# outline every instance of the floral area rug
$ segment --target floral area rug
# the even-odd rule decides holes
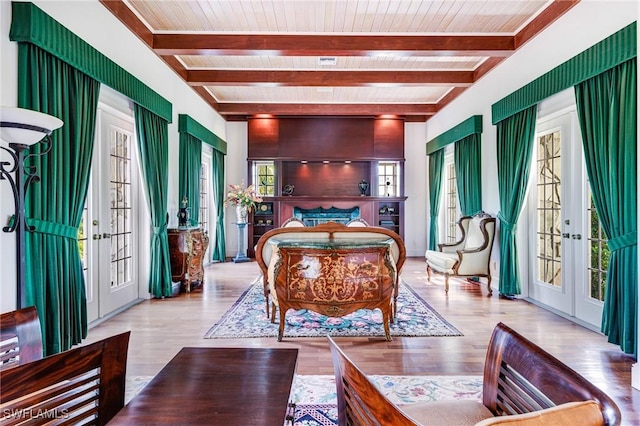
[[[284,338],[299,337],[323,337],[327,335],[351,337],[366,336],[385,336],[382,321],[382,314],[379,309],[372,310],[362,309],[340,318],[329,317],[307,310],[289,310],[286,315]],[[262,284],[258,283],[250,287],[206,334],[204,338],[236,338],[277,337],[279,318],[272,324],[265,314],[265,301]],[[448,322],[439,314],[409,286],[405,283],[401,283],[397,303],[398,313],[396,318],[390,326],[391,336],[462,336],[461,332]]]
[[[474,399],[480,401],[482,397],[482,378],[478,376],[402,376],[372,375],[368,378],[381,390],[384,395],[397,405],[402,405],[420,402],[447,400]],[[338,424],[335,380],[333,376],[319,375],[298,375],[295,380],[293,392],[293,400],[296,404],[295,426],[332,426]]]
[[[394,403],[400,405],[418,402],[446,400],[473,399],[481,401],[482,387],[482,378],[478,376],[404,376],[373,375],[368,376],[380,390]],[[330,426],[337,425],[337,409],[336,390],[334,377],[329,375],[297,375],[293,386],[292,399],[296,404],[294,426]],[[127,378],[125,403],[128,403],[153,377],[134,377]]]

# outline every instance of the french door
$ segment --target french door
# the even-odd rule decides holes
[[[85,236],[85,273],[87,292],[87,306],[89,323],[99,319],[129,304],[138,298],[137,241],[138,177],[133,117],[100,103],[98,113],[96,128],[96,139],[93,157],[92,172],[83,225]]]
[[[596,231],[596,243],[601,245],[594,252],[594,229],[599,230],[599,223],[590,202],[591,198],[585,171],[580,134],[575,107],[570,107],[538,119],[534,145],[532,187],[529,196],[529,212],[532,225],[530,229],[530,267],[529,294],[531,298],[580,322],[599,328],[602,314],[602,292],[594,290],[594,265],[602,266],[602,235]],[[595,280],[602,280],[602,270],[598,269],[599,275]]]

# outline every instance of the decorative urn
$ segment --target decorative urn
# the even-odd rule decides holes
[[[366,196],[367,191],[369,187],[369,183],[367,181],[363,180],[358,184],[358,187],[360,191],[360,195],[362,196]]]

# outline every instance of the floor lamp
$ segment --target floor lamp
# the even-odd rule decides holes
[[[10,161],[0,160],[0,180],[7,180],[11,187],[14,198],[14,215],[8,225],[2,228],[7,233],[16,232],[17,279],[16,296],[18,309],[24,306],[24,282],[26,257],[25,252],[25,235],[28,228],[26,223],[25,212],[25,194],[30,184],[40,179],[34,166],[25,166],[25,160],[32,156],[41,156],[50,151],[52,142],[50,135],[52,131],[62,126],[63,122],[57,118],[46,114],[27,109],[7,107],[0,107],[0,148],[10,154]],[[25,154],[29,147],[41,141],[47,145],[39,154]]]

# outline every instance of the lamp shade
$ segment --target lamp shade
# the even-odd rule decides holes
[[[7,143],[12,143],[26,145],[32,145],[41,141],[44,137],[63,125],[63,121],[53,116],[27,109],[0,106],[0,138]]]

